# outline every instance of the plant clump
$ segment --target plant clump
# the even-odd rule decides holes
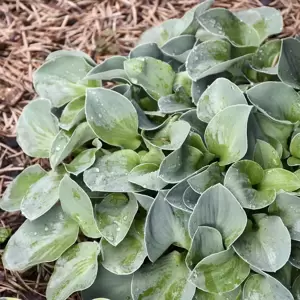
[[[283,23],[279,12],[272,8],[262,7],[233,13],[223,8],[211,8],[213,0],[206,0],[179,19],[171,19],[145,32],[136,47],[126,56],[114,56],[97,65],[90,57],[79,51],[58,51],[49,55],[45,63],[34,73],[33,80],[38,97],[25,107],[18,123],[17,141],[28,156],[49,159],[51,170],[47,171],[36,165],[30,166],[14,179],[0,201],[0,207],[7,211],[20,211],[28,219],[9,239],[2,258],[5,268],[14,271],[22,271],[42,263],[56,261],[55,268],[48,284],[46,295],[48,300],[66,300],[74,291],[82,291],[83,300],[90,300],[100,297],[112,300],[201,300],[300,299],[300,126],[300,41],[294,38],[268,40],[282,30]],[[114,82],[111,88],[105,88],[107,82]]]

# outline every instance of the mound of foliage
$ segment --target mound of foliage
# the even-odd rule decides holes
[[[28,156],[49,159],[52,170],[47,172],[38,165],[29,166],[9,186],[0,202],[0,207],[7,211],[20,211],[28,219],[9,240],[2,258],[7,270],[22,271],[41,263],[57,261],[46,291],[48,300],[63,300],[76,291],[82,291],[83,299],[89,300],[101,297],[113,300],[178,300],[231,300],[300,299],[300,93],[300,41],[294,38],[267,40],[282,31],[282,21],[279,11],[264,7],[233,13],[221,8],[210,8],[213,1],[206,0],[179,19],[171,19],[143,34],[137,47],[127,56],[114,56],[97,65],[90,57],[80,51],[60,51],[50,54],[46,61],[34,74],[34,87],[39,97],[26,106],[18,122],[17,141]]]

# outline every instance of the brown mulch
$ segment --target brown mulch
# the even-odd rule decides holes
[[[34,95],[31,79],[33,71],[42,64],[45,58],[50,52],[60,49],[78,49],[87,52],[94,60],[98,62],[111,55],[128,53],[144,30],[165,20],[171,18],[181,17],[183,13],[198,3],[199,0],[52,0],[0,0],[0,193],[4,191],[8,183],[25,167],[36,162],[45,163],[36,159],[32,159],[23,154],[16,142],[15,135],[16,122],[23,108]],[[5,271],[0,261],[0,296],[12,296],[24,299],[44,299],[45,286],[52,269],[52,264],[44,264],[21,274]],[[273,1],[265,0],[216,0],[216,6],[229,8],[235,10],[251,7],[256,7],[264,4],[280,9],[285,20],[285,27],[281,37],[292,36],[300,33],[300,0],[277,0]],[[19,213],[10,213],[0,212],[0,226],[8,226],[15,231],[24,220]],[[81,299],[77,294],[69,299]],[[5,245],[0,245],[0,254],[2,250]]]

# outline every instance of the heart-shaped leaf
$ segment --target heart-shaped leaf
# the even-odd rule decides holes
[[[131,58],[144,57],[151,57],[157,59],[163,60],[164,58],[164,56],[161,50],[158,46],[158,44],[153,42],[148,42],[150,43],[146,43],[139,45],[138,45],[130,51],[128,56],[131,60]]]
[[[189,280],[200,289],[207,292],[214,293],[224,293],[232,291],[236,289],[248,276],[250,272],[250,268],[248,264],[239,257],[232,249],[228,249],[208,256],[198,263],[190,275]]]
[[[127,60],[124,64],[124,68],[131,82],[144,88],[149,95],[156,100],[163,96],[166,96],[172,93],[173,82],[175,78],[175,74],[170,65],[162,61],[155,59],[151,57],[144,57],[142,58],[135,58]]]
[[[254,187],[258,184],[263,180],[264,176],[264,172],[262,168],[258,164],[253,161],[247,160],[241,160],[241,161],[234,163],[228,170],[225,176],[224,184],[232,193],[244,208],[251,209],[260,209],[265,207],[271,204],[275,200],[276,196],[276,190],[271,188],[266,190],[262,189],[258,190]]]
[[[164,196],[163,192],[159,192],[150,208],[146,219],[145,232],[145,239],[146,247],[149,259],[153,262],[157,260],[168,248],[168,247],[174,243],[183,248],[188,249],[190,245],[190,239],[187,230],[187,225],[190,213],[175,209],[168,202],[164,200]]]
[[[107,270],[115,274],[120,275],[126,275],[131,274],[138,270],[143,263],[147,255],[146,248],[144,242],[144,220],[140,220],[136,219],[132,224],[128,233],[121,243],[115,247],[111,245],[103,238],[100,243],[101,247],[101,251],[103,259],[102,264]]]
[[[204,122],[209,123],[212,118],[218,113],[225,108],[229,106],[240,104],[248,104],[241,90],[232,82],[225,78],[218,78],[209,86],[201,96],[197,105],[197,115],[200,120]]]
[[[288,230],[284,225],[281,219],[277,216],[268,216],[264,214],[255,214],[257,215],[252,215],[253,221],[248,220],[248,224],[246,230],[233,245],[234,249],[245,261],[261,270],[269,272],[275,272],[281,268],[288,261],[291,250],[291,242]]]
[[[20,210],[20,206],[23,198],[25,194],[26,194],[30,187],[47,174],[47,172],[38,165],[33,165],[28,167],[24,170],[9,184],[0,200],[0,209],[11,212]]]
[[[52,52],[47,56],[46,61],[51,60],[53,60],[59,57],[66,56],[70,56],[81,57],[85,59],[91,66],[95,66],[96,64],[94,60],[88,55],[84,52],[77,50],[59,50]]]
[[[112,193],[107,196],[99,203],[96,204],[95,209],[95,213],[98,226],[102,236],[108,241],[111,245],[116,246],[122,242],[127,234],[131,226],[138,209],[138,203],[134,197],[128,197],[123,194]]]
[[[230,164],[239,160],[246,154],[248,145],[247,142],[247,128],[248,118],[251,111],[252,107],[247,105],[234,105],[226,108],[215,115],[209,123],[205,131],[205,140],[209,151],[220,158],[219,165],[224,166]]]
[[[128,193],[129,198],[130,197],[133,197],[146,211],[150,211],[149,210],[151,206],[154,201],[154,198],[151,197],[143,194],[135,193]]]
[[[192,300],[195,292],[195,286],[188,282],[187,278],[189,271],[184,262],[184,255],[174,251],[169,254],[161,258],[153,264],[146,264],[143,266],[134,274],[132,282],[132,294],[133,300],[159,299],[163,299],[169,295],[174,298],[188,300]]]
[[[63,211],[68,215],[75,221],[77,222],[85,236],[92,238],[99,238],[101,235],[96,223],[94,215],[93,207],[90,199],[81,187],[74,181],[65,175],[61,181],[59,187],[59,197]]]
[[[191,215],[189,222],[189,230],[190,236],[193,236],[199,226],[207,226],[215,228],[222,234],[226,248],[229,248],[238,238],[244,231],[247,221],[247,215],[231,192],[226,188],[220,184],[217,184],[206,190],[200,197]],[[231,216],[235,216],[234,220]]]
[[[24,109],[18,121],[17,126],[17,141],[20,146],[25,153],[30,156],[42,158],[48,158],[50,154],[50,149],[53,141],[59,130],[58,125],[58,121],[55,116],[51,115],[51,105],[48,99],[39,98],[38,99],[31,101]]]
[[[100,88],[95,88],[93,89],[88,89],[86,95],[86,117],[89,124],[98,137],[108,144],[122,147],[130,149],[134,149],[138,148],[140,144],[140,140],[138,132],[138,116],[136,110],[132,104],[127,98],[116,92],[108,89]]]
[[[92,285],[96,278],[98,267],[98,255],[100,251],[99,245],[95,242],[83,242],[73,246],[64,253],[57,261],[55,265],[54,271],[50,278],[49,282],[47,286],[46,295],[47,299],[52,300],[66,300],[72,293],[86,289]]]
[[[78,227],[77,223],[63,213],[62,209],[58,206],[55,206],[43,216],[33,221],[26,220],[17,231],[9,240],[2,257],[3,264],[6,269],[16,271],[20,271],[41,263],[54,261],[60,257],[69,247],[75,243],[78,235]]]
[[[128,177],[129,172],[135,167],[140,164],[140,159],[139,155],[135,151],[129,150],[120,150],[103,156],[98,158],[92,168],[89,169],[84,172],[84,181],[87,186],[93,191],[112,192],[134,192],[143,190],[143,188],[129,182]]]

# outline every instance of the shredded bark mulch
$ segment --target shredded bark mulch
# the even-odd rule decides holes
[[[15,138],[16,130],[16,123],[24,106],[34,97],[34,93],[31,80],[33,71],[41,64],[50,52],[61,49],[78,49],[86,52],[98,63],[109,56],[117,54],[127,54],[134,45],[137,39],[143,31],[167,19],[180,17],[189,9],[197,4],[199,0],[67,0],[0,0],[0,194],[4,191],[10,181],[26,167],[37,162],[47,168],[47,161],[29,158],[19,148]],[[53,269],[53,264],[45,264],[31,269],[24,273],[5,271],[0,261],[0,296],[9,296],[23,299],[36,300],[45,299],[44,295],[47,282]],[[284,31],[279,37],[293,36],[300,33],[300,0],[234,0],[216,0],[215,6],[237,10],[264,5],[279,8],[284,18],[285,26]],[[14,231],[23,223],[24,219],[19,213],[0,212],[0,226],[9,227]],[[75,294],[69,299],[80,300],[79,294]],[[5,245],[0,244],[0,255]]]

